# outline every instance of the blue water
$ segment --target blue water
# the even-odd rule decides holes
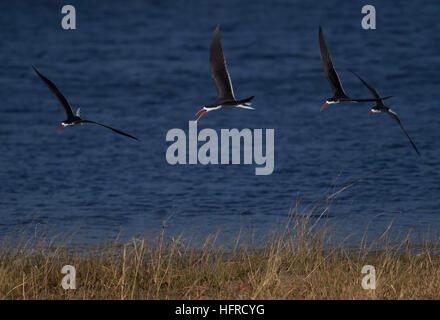
[[[440,163],[439,114],[440,26],[438,19],[440,3],[432,1],[369,1],[377,10],[377,29],[365,31],[361,27],[363,1],[221,1],[38,1],[0,2],[0,41],[0,235],[8,234],[18,229],[45,226],[54,234],[76,231],[83,240],[92,241],[112,238],[122,231],[124,237],[159,229],[165,219],[170,236],[184,231],[202,235],[221,229],[232,235],[242,227],[253,228],[260,233],[283,219],[300,196],[302,209],[312,205],[325,206],[329,195],[350,184],[356,182],[333,199],[326,219],[336,226],[341,235],[362,234],[367,228],[372,235],[380,234],[391,221],[396,231],[438,229],[440,225]],[[174,127],[188,131],[188,122],[202,106],[216,101],[216,92],[209,73],[209,47],[212,31],[221,23],[222,43],[237,99],[254,95],[254,110],[228,110],[209,113],[199,123],[199,128],[271,128],[275,129],[275,170],[271,176],[255,176],[255,165],[169,165],[166,161],[166,132]],[[354,69],[383,95],[394,95],[386,104],[394,109],[423,154],[419,159],[398,125],[387,115],[368,116],[370,104],[332,105],[320,113],[320,107],[332,94],[322,69],[318,45],[318,27],[322,24],[329,49],[346,91],[352,96],[369,97],[369,93],[347,69]],[[33,64],[59,87],[75,108],[80,106],[83,117],[112,125],[141,138],[139,143],[102,128],[88,125],[66,128],[60,135],[57,128],[65,116],[59,104],[31,68]],[[77,30],[64,31],[61,27],[61,6],[72,3],[77,9]]]

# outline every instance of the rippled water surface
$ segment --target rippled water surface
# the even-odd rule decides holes
[[[65,31],[60,27],[62,2],[34,1],[1,2],[0,37],[0,234],[6,234],[17,229],[44,225],[55,234],[76,230],[87,242],[114,237],[122,230],[126,238],[150,230],[158,230],[165,219],[170,235],[185,231],[203,234],[219,229],[234,233],[244,226],[262,231],[283,219],[299,197],[301,209],[316,204],[326,206],[326,197],[348,185],[355,183],[332,199],[328,218],[343,235],[364,232],[381,233],[391,221],[396,230],[439,230],[439,173],[440,29],[438,21],[439,3],[432,1],[419,2],[371,1],[377,12],[377,30],[361,29],[362,1],[224,1],[70,1],[77,9],[77,30]],[[188,131],[188,121],[201,106],[216,101],[216,92],[210,77],[208,61],[211,35],[217,24],[221,24],[223,46],[237,99],[254,95],[254,110],[229,110],[209,113],[199,123],[199,129],[246,128],[275,128],[275,170],[271,176],[255,176],[254,165],[169,165],[166,161],[166,133],[174,127]],[[345,89],[351,96],[368,97],[369,93],[347,69],[354,69],[383,95],[393,95],[387,105],[394,109],[423,154],[419,158],[398,126],[386,115],[368,116],[370,104],[332,105],[320,113],[320,107],[332,93],[323,73],[318,46],[318,25],[323,26],[328,46]],[[83,117],[109,124],[140,137],[139,143],[101,128],[87,125],[69,128],[58,134],[58,126],[65,116],[60,106],[30,66],[36,65],[41,72],[54,81],[75,108],[80,106]]]

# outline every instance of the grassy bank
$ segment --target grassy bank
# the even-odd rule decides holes
[[[393,242],[387,233],[372,243],[362,243],[355,247],[340,242],[335,245],[328,230],[317,225],[311,214],[304,216],[294,210],[288,220],[281,227],[267,235],[263,241],[255,243],[251,237],[242,233],[225,245],[216,245],[216,234],[207,237],[201,245],[184,237],[168,238],[164,229],[151,239],[138,239],[123,243],[116,241],[93,247],[78,247],[71,248],[38,238],[14,244],[12,240],[4,240],[0,250],[0,299],[7,299],[440,299],[440,259],[438,255],[439,244],[427,241],[416,246],[409,237]],[[64,265],[73,265],[76,269],[76,290],[65,290],[60,286],[63,275],[60,271]],[[361,271],[364,265],[373,265],[376,270],[376,290],[364,290],[361,285],[363,275]]]

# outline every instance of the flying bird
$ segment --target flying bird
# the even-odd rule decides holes
[[[137,138],[131,135],[111,127],[94,121],[82,119],[80,117],[80,108],[78,108],[76,114],[74,114],[71,107],[69,103],[65,97],[58,89],[53,82],[48,79],[44,76],[33,66],[32,66],[35,71],[38,75],[46,84],[58,100],[63,107],[67,117],[67,119],[62,122],[60,127],[60,131],[67,126],[71,126],[86,123],[95,124],[104,127],[113,131],[116,133],[129,137],[133,139],[138,140]]]
[[[354,75],[358,77],[361,82],[366,86],[371,93],[377,100],[376,99],[376,104],[370,111],[369,117],[370,116],[376,113],[386,113],[392,117],[399,125],[408,138],[410,142],[414,149],[420,157],[420,153],[414,141],[413,140],[406,131],[396,113],[392,110],[384,105],[382,99],[380,99],[379,95],[375,89],[373,88],[357,74],[354,72],[350,70]]]
[[[250,101],[252,100],[254,96],[241,100],[236,100],[234,94],[230,77],[227,68],[220,40],[220,25],[218,25],[213,34],[210,47],[210,73],[216,87],[218,96],[218,99],[216,103],[206,105],[196,113],[196,116],[201,113],[196,121],[197,121],[208,112],[215,110],[222,109],[240,108],[249,109],[254,109],[251,105]]]
[[[377,101],[377,99],[366,99],[352,98],[348,97],[343,88],[341,82],[335,69],[332,62],[324,37],[321,26],[319,26],[319,39],[320,53],[324,71],[332,90],[334,94],[333,97],[327,99],[324,105],[322,106],[321,111],[330,104],[344,103],[351,102],[366,102]],[[377,97],[380,99],[387,99],[392,96],[388,96],[383,98]]]

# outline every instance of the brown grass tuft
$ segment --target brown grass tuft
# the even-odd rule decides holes
[[[216,245],[217,234],[209,235],[202,243],[180,236],[176,238],[167,238],[163,228],[154,239],[134,239],[125,243],[118,240],[90,247],[59,245],[59,239],[46,240],[43,236],[12,245],[13,240],[4,240],[0,249],[0,299],[7,299],[440,299],[440,273],[439,242],[426,241],[416,246],[409,236],[399,241],[392,241],[388,230],[377,240],[368,244],[363,241],[357,248],[333,241],[329,229],[323,227],[312,218],[315,209],[305,215],[294,209],[285,224],[273,231],[257,244],[251,237],[238,236],[228,244]],[[64,290],[61,286],[61,270],[64,265],[75,265],[77,290]],[[374,265],[377,275],[377,290],[364,290],[361,286],[363,275],[360,271],[364,265]]]

